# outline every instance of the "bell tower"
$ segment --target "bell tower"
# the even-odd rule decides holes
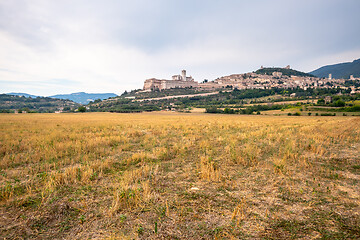
[[[185,81],[186,81],[186,70],[182,70],[182,80]]]

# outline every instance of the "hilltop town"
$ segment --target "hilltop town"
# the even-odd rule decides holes
[[[327,78],[319,78],[312,75],[301,72],[291,69],[289,65],[284,68],[266,68],[262,67],[255,72],[239,74],[234,74],[218,78],[212,81],[197,82],[191,77],[186,76],[186,70],[182,70],[182,75],[173,75],[171,80],[151,78],[144,81],[143,92],[147,92],[155,90],[161,90],[175,88],[193,88],[205,90],[212,90],[226,88],[251,89],[292,88],[300,88],[305,90],[309,88],[341,88],[348,89],[348,86],[345,86],[345,81],[349,79],[333,79],[330,73]],[[358,90],[353,85],[350,90],[354,93]],[[360,80],[351,76],[350,75],[350,80]]]
[[[145,80],[143,88],[124,92],[121,96],[112,97],[104,100],[98,99],[92,101],[85,106],[75,105],[44,109],[43,104],[39,107],[33,102],[39,102],[41,98],[29,99],[4,95],[0,101],[0,112],[37,112],[92,111],[127,112],[158,111],[189,111],[194,108],[200,109],[207,112],[218,113],[230,108],[230,113],[250,114],[254,112],[259,112],[292,108],[297,109],[299,103],[305,105],[306,111],[315,108],[319,113],[331,111],[337,111],[343,114],[350,112],[360,112],[360,78],[351,75],[347,78],[336,79],[330,74],[325,78],[291,69],[289,65],[283,68],[262,67],[256,71],[242,74],[234,74],[217,78],[212,81],[205,80],[201,82],[196,81],[192,76],[187,76],[186,70],[182,70],[181,74],[173,75],[171,80],[153,78]],[[250,104],[267,104],[269,107],[254,107]],[[273,114],[288,114],[293,112],[276,112]]]

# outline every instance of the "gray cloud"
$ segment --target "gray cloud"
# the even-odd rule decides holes
[[[360,17],[358,13],[360,2],[356,0],[275,0],[271,1],[261,0],[247,1],[227,0],[221,1],[189,0],[177,1],[173,0],[95,1],[82,0],[76,1],[63,1],[18,0],[0,2],[0,68],[8,71],[0,71],[0,89],[10,88],[9,82],[16,82],[16,86],[36,84],[42,87],[38,94],[46,95],[47,87],[51,88],[50,83],[63,84],[66,88],[58,88],[59,91],[68,89],[92,91],[115,91],[119,93],[130,88],[140,88],[144,79],[148,77],[167,77],[186,67],[200,82],[203,78],[212,79],[222,75],[256,70],[260,65],[273,66],[284,66],[288,64],[300,70],[310,71],[324,64],[352,60],[360,56]]]

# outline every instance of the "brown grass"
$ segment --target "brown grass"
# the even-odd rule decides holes
[[[0,115],[0,238],[19,238],[81,239],[85,238],[118,239],[277,239],[302,238],[356,239],[360,237],[360,193],[360,119],[356,117],[288,117],[159,113],[129,114],[89,113],[85,114],[54,114]]]

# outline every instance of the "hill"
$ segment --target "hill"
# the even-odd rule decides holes
[[[83,104],[87,104],[92,101],[94,101],[98,99],[102,100],[107,99],[111,97],[116,97],[117,95],[113,93],[93,93],[77,92],[79,93],[66,94],[62,94],[50,96],[50,98],[67,99],[73,101],[77,103]]]
[[[193,89],[181,89],[182,94],[176,94],[180,89],[169,89],[137,94],[133,92],[125,93],[121,96],[107,100],[91,102],[88,106],[89,111],[98,112],[138,112],[163,110],[186,111],[195,108],[200,108],[205,109],[216,108],[246,109],[246,104],[259,103],[268,103],[273,106],[265,108],[253,108],[248,111],[243,111],[244,114],[273,109],[280,109],[283,107],[276,103],[282,101],[303,100],[317,98],[324,98],[326,96],[339,94],[340,90],[344,95],[344,101],[348,101],[351,99],[345,99],[345,95],[349,93],[350,89],[345,91],[340,88],[310,88],[305,90],[300,88],[289,88],[285,89],[281,88],[261,89],[236,89],[226,88],[213,92],[197,92]],[[355,95],[352,100],[356,100],[359,96]],[[296,97],[290,97],[294,94]]]
[[[259,74],[263,74],[270,75],[274,72],[280,72],[284,75],[288,76],[292,76],[309,77],[314,77],[312,74],[306,73],[299,71],[291,69],[283,68],[261,68],[263,69],[259,69],[254,73]]]
[[[29,94],[27,93],[20,93],[10,92],[12,93],[7,93],[7,95],[20,96],[21,96],[25,97],[30,98],[28,97],[35,98],[39,96]]]
[[[46,97],[38,97],[34,98],[30,97],[18,96],[4,94],[0,94],[0,112],[12,112],[16,110],[24,111],[29,112],[53,112],[61,110],[68,111],[74,110],[79,107],[79,104],[69,100],[57,99]]]
[[[349,75],[354,75],[354,77],[360,77],[360,59],[358,59],[351,62],[341,63],[337,64],[324,66],[309,73],[321,78],[326,77],[331,73],[333,78],[343,78],[347,79],[351,76]]]

